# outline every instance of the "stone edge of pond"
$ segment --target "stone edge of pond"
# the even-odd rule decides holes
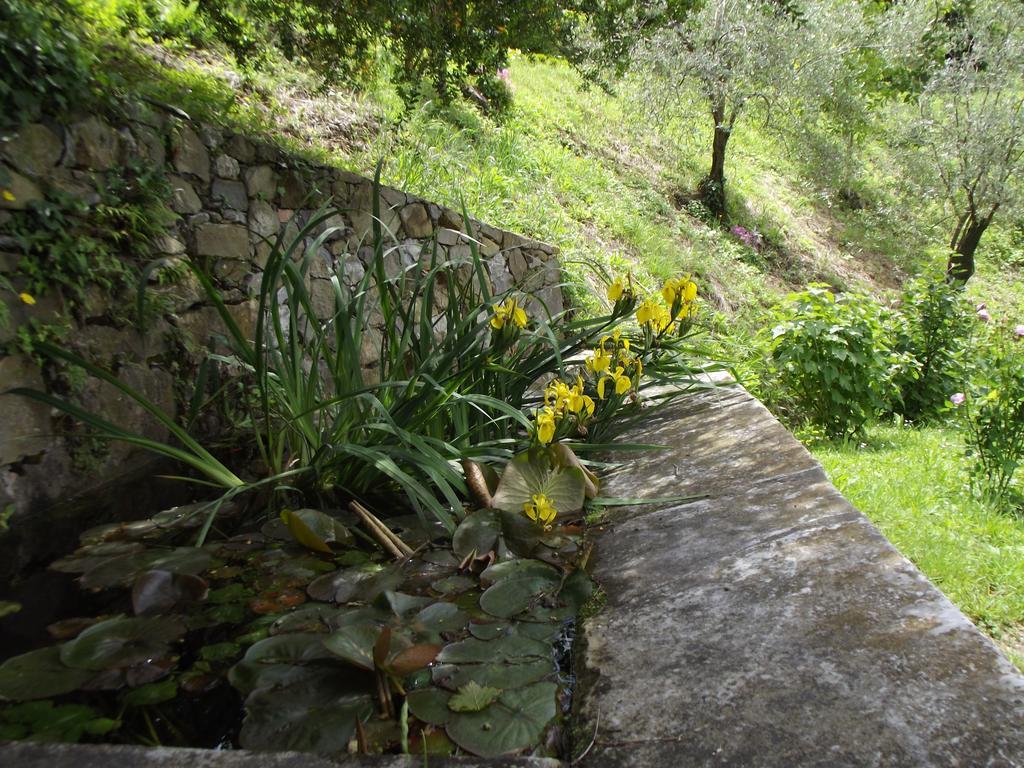
[[[380,756],[342,756],[332,757],[296,752],[257,752],[241,750],[216,750],[107,744],[89,745],[51,743],[9,742],[0,744],[0,763],[7,768],[144,768],[421,768],[425,764],[423,756],[384,755]],[[557,759],[526,757],[481,758],[430,756],[427,764],[432,768],[491,768],[495,766],[530,768],[558,768],[565,765]]]
[[[650,498],[705,495],[696,502],[623,507],[590,528],[592,574],[602,590],[601,606],[582,621],[574,654],[578,679],[573,716],[574,757],[587,768],[666,765],[827,766],[894,765],[1024,765],[1024,678],[986,637],[832,486],[820,465],[761,404],[737,385],[691,394],[655,412],[620,440],[667,445],[667,451],[622,455],[625,466],[609,476],[604,491],[608,496]]]

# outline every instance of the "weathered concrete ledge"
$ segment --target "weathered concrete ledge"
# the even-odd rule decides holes
[[[213,750],[115,745],[38,744],[24,742],[0,743],[0,764],[13,768],[421,768],[426,764],[433,768],[493,768],[497,766],[523,768],[558,768],[564,764],[557,760],[547,758],[515,757],[491,759],[475,758],[446,758],[431,756],[427,764],[422,756],[340,756],[333,758],[298,752],[257,752],[241,750]]]
[[[583,623],[578,665],[576,753],[589,747],[581,763],[589,767],[731,765],[764,766],[1024,766],[1024,679],[989,641],[831,485],[820,466],[762,405],[739,387],[691,395],[655,414],[624,439],[670,446],[667,451],[628,457],[629,464],[607,480],[608,495],[644,498],[708,494],[696,503],[626,508],[595,535],[594,575],[606,594],[606,607]]]

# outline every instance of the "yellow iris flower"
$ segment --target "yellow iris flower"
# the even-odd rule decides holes
[[[641,325],[652,323],[658,316],[661,309],[654,301],[647,299],[641,304],[636,313],[637,322]]]
[[[516,299],[510,298],[501,304],[494,307],[494,314],[490,321],[491,326],[496,330],[500,330],[504,328],[507,323],[511,323],[521,329],[527,325],[528,318],[524,309],[519,306]]]
[[[540,443],[546,445],[550,443],[554,437],[556,425],[555,411],[550,407],[546,407],[536,415],[536,428],[537,438]]]
[[[530,519],[543,525],[545,530],[549,530],[552,526],[557,514],[557,510],[548,498],[542,494],[534,494],[530,502],[524,503],[523,508],[524,512]]]
[[[632,385],[632,380],[627,374],[626,376],[624,367],[620,365],[612,372],[607,376],[603,377],[598,383],[598,397],[603,400],[605,397],[605,383],[610,380],[614,382],[616,394],[621,395],[629,391]]]
[[[600,373],[609,369],[612,361],[612,354],[605,350],[602,339],[602,344],[595,348],[593,357],[587,359],[587,367],[591,372]]]
[[[617,277],[607,288],[607,296],[610,301],[615,302],[619,301],[623,294],[625,289],[625,284],[621,277]]]
[[[578,414],[582,411],[586,411],[588,415],[592,416],[595,408],[595,404],[592,398],[584,394],[584,384],[581,376],[577,376],[577,383],[568,393],[566,401],[566,406],[571,413]]]

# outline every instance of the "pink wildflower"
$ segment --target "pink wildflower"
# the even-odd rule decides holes
[[[964,403],[966,398],[964,393],[958,392],[951,395],[950,400],[954,406],[958,406]]]
[[[986,310],[983,305],[982,308],[978,309],[976,314],[979,320],[986,323],[991,320],[991,316],[987,309]]]
[[[1017,324],[1014,329],[1014,335],[1018,340],[1024,337],[1024,324]]]

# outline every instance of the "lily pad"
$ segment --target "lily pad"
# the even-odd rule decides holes
[[[523,661],[469,664],[442,664],[432,667],[432,680],[436,685],[449,690],[456,690],[472,681],[482,686],[491,686],[505,690],[524,686],[551,676],[554,672],[554,664],[552,659],[535,658]]]
[[[542,681],[526,687],[503,692],[496,702],[478,712],[454,713],[446,727],[449,736],[462,748],[481,757],[495,757],[511,753],[531,746],[539,741],[547,725],[556,715],[556,684]]]
[[[541,596],[553,594],[559,587],[559,579],[548,576],[528,576],[506,578],[490,586],[480,597],[480,607],[489,614],[498,618],[509,618],[530,608]]]
[[[176,697],[178,692],[178,683],[172,679],[156,683],[147,684],[134,689],[125,694],[122,702],[127,706],[149,706],[168,701]]]
[[[473,637],[445,646],[438,656],[438,661],[451,664],[505,661],[521,661],[536,658],[549,659],[553,653],[550,644],[527,637],[513,635],[500,637],[489,641],[481,640]]]
[[[497,511],[493,509],[483,509],[469,514],[459,525],[454,534],[452,542],[452,549],[458,557],[465,558],[475,554],[480,555],[490,551],[494,548],[501,530],[500,522]]]
[[[181,638],[185,632],[185,627],[178,619],[167,617],[155,618],[117,618],[98,623],[86,629],[76,638],[64,644],[60,651],[60,659],[66,666],[86,670],[103,670],[128,667],[147,663],[152,659],[161,657],[167,653],[169,644]]]
[[[311,509],[283,510],[281,517],[294,539],[304,546],[315,551],[331,554],[333,546],[346,544],[352,541],[352,535],[347,528],[334,518],[318,510]]]
[[[403,617],[420,610],[430,605],[434,601],[430,598],[407,594],[388,590],[384,595],[389,606],[396,616]]]
[[[345,609],[335,606],[319,603],[309,603],[275,620],[268,630],[271,635],[278,635],[297,632],[308,633],[326,633],[331,631],[333,627],[331,622],[344,613]]]
[[[33,740],[47,742],[78,742],[84,735],[103,735],[117,729],[121,725],[120,721],[103,717],[93,708],[79,704],[70,704],[55,706],[51,701],[32,701],[5,709],[0,715],[0,734],[8,730],[4,726],[15,726],[15,730],[10,734],[10,738],[23,738],[31,734]],[[6,734],[1,738],[9,738]]]
[[[422,689],[409,691],[407,695],[409,710],[415,717],[424,722],[432,725],[441,726],[445,725],[451,716],[451,712],[448,707],[448,702],[453,694],[433,687],[428,687]]]
[[[540,641],[549,642],[558,635],[561,630],[561,625],[556,623],[548,624],[517,622],[493,622],[491,623],[474,623],[469,625],[470,634],[481,640],[493,640],[499,637],[516,635],[523,636]]]
[[[277,689],[256,691],[246,699],[246,714],[239,738],[242,748],[254,750],[297,751],[321,753],[344,752],[356,729],[356,721],[368,719],[373,714],[373,700],[367,693],[353,692],[342,676],[335,675]]]
[[[459,688],[456,694],[452,696],[448,703],[448,707],[454,712],[479,712],[497,700],[502,691],[497,688],[479,685],[476,681],[472,681]]]
[[[257,642],[250,647],[241,661],[234,665],[229,671],[228,678],[233,687],[246,694],[258,689],[289,685],[319,678],[325,674],[325,667],[330,667],[336,657],[323,646],[324,635],[318,634],[294,633],[266,638]]]
[[[506,578],[535,576],[557,581],[561,578],[560,572],[552,566],[541,561],[522,558],[517,558],[492,564],[481,573],[480,582],[485,585],[493,584]]]
[[[70,669],[60,661],[60,646],[52,646],[10,658],[0,666],[0,699],[23,701],[48,698],[68,693],[77,689],[87,682],[94,673],[87,670]]]
[[[150,615],[163,615],[174,612],[204,599],[208,592],[208,583],[198,576],[174,573],[164,570],[151,570],[139,574],[134,581],[132,592],[132,604],[134,613],[139,616]]]
[[[378,625],[366,622],[362,622],[341,627],[322,640],[324,647],[332,653],[344,660],[360,668],[372,671],[375,667],[373,653],[375,645],[382,631]]]
[[[206,550],[194,547],[183,547],[169,550],[148,550],[142,553],[122,555],[109,559],[85,572],[81,578],[82,586],[89,589],[96,589],[131,583],[140,573],[151,570],[165,570],[176,574],[197,575],[206,570],[220,565]]]
[[[434,582],[431,586],[436,592],[449,595],[461,593],[474,588],[477,583],[474,579],[460,575],[453,575]]]
[[[416,616],[415,628],[419,630],[422,626],[423,630],[432,635],[439,633],[447,633],[460,631],[466,624],[469,618],[467,614],[452,603],[444,602],[436,602],[422,609]]]
[[[492,502],[494,507],[505,511],[522,513],[524,505],[530,502],[534,495],[545,495],[561,516],[578,512],[582,509],[585,497],[586,479],[580,467],[555,467],[545,451],[534,450],[518,455],[506,465],[497,491]]]

